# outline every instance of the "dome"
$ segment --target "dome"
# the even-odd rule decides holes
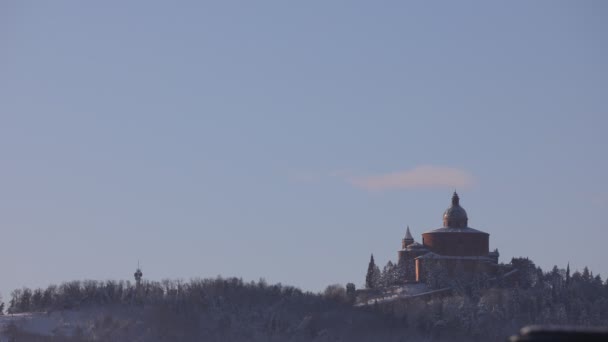
[[[468,217],[465,209],[460,206],[459,201],[459,196],[455,191],[452,197],[452,205],[448,208],[446,210],[443,215],[443,226],[446,228],[464,228],[468,226]]]

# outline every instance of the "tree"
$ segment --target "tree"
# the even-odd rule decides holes
[[[368,270],[366,276],[366,288],[370,289],[374,289],[379,287],[381,274],[379,267],[375,264],[374,258],[372,253],[368,267]]]
[[[346,286],[346,295],[348,299],[353,303],[356,297],[356,288],[354,283],[347,283]]]
[[[42,301],[43,296],[42,289],[38,288],[39,289],[34,290],[31,298],[31,310],[34,311],[41,311],[43,310]]]
[[[583,281],[587,283],[590,282],[590,281],[592,277],[589,270],[587,266],[585,266],[583,271],[582,276]]]
[[[447,273],[446,268],[441,262],[434,259],[426,259],[424,269],[425,277],[425,282],[430,288],[434,289],[438,289],[443,287],[447,285],[449,281],[449,278]]]
[[[603,282],[600,274],[598,274],[594,277],[593,282],[594,287],[598,288],[598,289],[602,287]]]
[[[345,289],[342,285],[338,284],[335,284],[327,286],[324,292],[324,297],[329,299],[338,301],[342,302],[346,302],[347,298],[346,290]]]
[[[386,267],[387,269],[387,273],[386,280],[387,286],[400,285],[405,282],[405,268],[403,263],[393,264],[390,260]]]
[[[394,275],[395,271],[395,267],[391,261],[389,260],[382,270],[380,282],[382,287],[388,287],[394,284],[395,282],[394,278],[396,277]]]
[[[566,286],[568,286],[570,282],[570,271],[569,262],[567,265],[566,273],[566,277],[565,282],[566,280]]]

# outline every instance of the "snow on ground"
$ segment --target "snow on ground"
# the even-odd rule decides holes
[[[6,341],[7,337],[3,333],[9,325],[14,324],[19,327],[23,327],[39,334],[47,335],[51,335],[53,330],[56,326],[56,322],[52,322],[49,318],[46,313],[41,313],[38,312],[34,313],[26,313],[12,314],[0,316],[0,341]]]
[[[86,328],[97,317],[101,314],[98,310],[63,310],[65,311],[45,312],[31,312],[27,313],[11,314],[0,316],[0,342],[6,341],[6,337],[2,332],[12,323],[16,325],[19,329],[29,333],[40,335],[52,336],[58,334],[66,336],[71,336],[77,328]]]
[[[18,330],[37,335],[48,336],[73,336],[78,333],[91,334],[93,331],[100,332],[110,331],[116,327],[114,323],[118,322],[125,323],[133,323],[139,330],[142,315],[145,313],[145,309],[138,307],[132,307],[117,305],[107,305],[99,307],[90,307],[80,308],[76,310],[67,309],[48,312],[34,312],[15,314],[0,316],[0,342],[7,342],[7,337],[3,333],[10,324],[15,324]],[[141,331],[131,329],[136,333]],[[123,323],[120,327],[124,327]]]
[[[76,313],[70,312],[54,312],[52,313],[36,312],[24,313],[0,316],[0,341],[4,341],[6,337],[1,334],[4,329],[12,323],[24,331],[40,335],[51,336],[58,332],[62,333],[64,335],[71,335],[76,327],[75,323],[79,322]]]
[[[372,305],[376,303],[380,304],[381,303],[389,302],[394,300],[408,298],[442,292],[449,289],[445,289],[433,290],[429,289],[427,285],[423,283],[415,283],[392,287],[385,290],[378,294],[369,293],[365,294],[363,291],[363,295],[359,297],[355,306],[359,306]]]

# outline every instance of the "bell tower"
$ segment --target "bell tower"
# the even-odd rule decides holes
[[[405,248],[415,242],[412,236],[408,224],[406,231],[405,237],[402,240],[402,249],[406,249]]]

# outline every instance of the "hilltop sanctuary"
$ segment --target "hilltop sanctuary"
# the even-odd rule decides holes
[[[464,208],[460,206],[460,200],[458,195],[455,191],[452,197],[451,204],[445,211],[443,215],[443,227],[426,232],[422,234],[422,243],[415,242],[409,228],[407,228],[405,237],[402,241],[402,249],[398,251],[398,265],[403,269],[406,283],[421,282],[426,282],[428,277],[440,274],[449,278],[462,276],[468,278],[481,274],[489,275],[495,274],[498,267],[498,260],[499,254],[497,249],[492,252],[489,251],[489,234],[485,232],[469,227],[467,213]]]

